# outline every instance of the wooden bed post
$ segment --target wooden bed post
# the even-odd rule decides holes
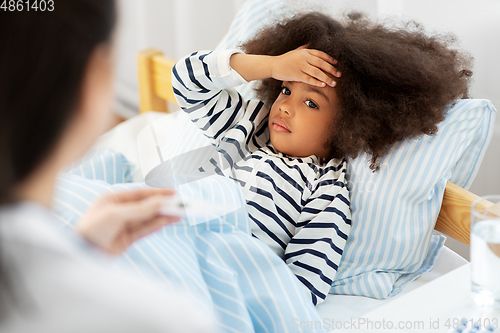
[[[152,48],[141,52],[137,54],[138,74],[138,78],[140,101],[140,113],[151,111],[168,112],[167,102],[156,94],[155,84],[155,80],[154,78],[155,74],[153,60],[153,56],[162,55],[161,51]]]
[[[470,225],[471,221],[470,217],[471,213],[471,203],[480,197],[450,182],[447,182],[442,205],[435,227],[435,229],[467,245],[470,245]],[[494,213],[500,216],[500,206],[496,205],[495,207],[490,208],[492,213]],[[482,204],[485,208],[493,206],[493,203],[486,201]]]
[[[447,183],[441,208],[435,227],[435,229],[467,245],[470,245],[470,206],[472,202],[478,198],[478,196],[448,181]]]

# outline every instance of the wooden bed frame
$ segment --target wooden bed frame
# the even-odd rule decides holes
[[[172,88],[171,71],[176,62],[163,56],[161,51],[154,49],[149,49],[139,53],[137,57],[140,100],[140,112],[155,111],[168,112],[168,102],[176,103]],[[442,206],[435,227],[436,230],[445,234],[467,245],[470,245],[470,211],[471,203],[478,198],[478,196],[448,181],[445,191]],[[500,216],[500,206],[498,203],[493,211]],[[487,202],[484,205],[485,208],[494,204]]]

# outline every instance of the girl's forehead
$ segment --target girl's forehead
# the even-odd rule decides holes
[[[302,91],[316,94],[320,96],[330,103],[336,103],[337,98],[336,85],[335,87],[327,86],[321,87],[315,86],[300,82],[288,82],[291,86],[292,84],[294,89],[298,89]]]

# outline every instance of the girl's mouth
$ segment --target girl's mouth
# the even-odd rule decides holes
[[[274,119],[273,122],[272,126],[274,130],[278,132],[291,133],[291,132],[288,128],[285,122],[279,119]]]

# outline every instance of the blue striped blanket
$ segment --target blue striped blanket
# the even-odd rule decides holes
[[[216,314],[216,322],[221,332],[322,332],[320,318],[304,289],[282,260],[263,243],[251,235],[246,206],[238,185],[226,178],[215,175],[188,184],[182,188],[182,195],[204,199],[214,205],[232,207],[221,216],[208,215],[192,217],[174,225],[167,226],[158,232],[142,239],[129,248],[125,254],[116,261],[117,265],[125,266],[148,276],[152,275],[168,284],[177,285],[196,298],[202,306]],[[59,177],[54,200],[54,210],[62,225],[69,229],[74,225],[100,193],[146,186],[136,183],[124,183],[130,175],[130,166],[123,155],[108,150],[93,153],[81,163]]]

